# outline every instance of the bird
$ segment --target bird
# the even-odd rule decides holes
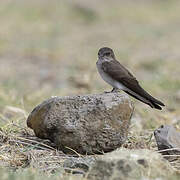
[[[118,61],[117,61],[114,53],[112,49],[108,47],[104,47],[99,49],[98,54],[98,60],[96,63],[97,68],[99,73],[103,80],[112,86],[113,88],[111,92],[114,92],[118,90],[122,90],[126,93],[140,101],[148,105],[152,108],[159,109],[157,110],[162,110],[161,106],[165,106],[161,101],[157,99],[152,96],[142,88],[136,78]]]

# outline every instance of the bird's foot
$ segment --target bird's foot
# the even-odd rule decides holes
[[[110,93],[112,92],[110,91],[104,91],[105,94]]]
[[[121,90],[117,88],[113,88],[111,92],[116,93],[120,91]]]
[[[115,88],[114,88],[110,91],[104,91],[104,93],[115,93],[119,92],[119,89]]]

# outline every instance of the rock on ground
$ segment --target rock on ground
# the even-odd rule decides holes
[[[157,180],[161,177],[167,177],[173,175],[173,170],[168,161],[164,159],[163,158],[160,154],[146,149],[134,150],[120,149],[113,152],[105,154],[102,158],[98,160],[94,163],[90,169],[90,170],[87,175],[87,179],[96,180],[111,180],[109,179],[116,180],[122,180],[147,179],[147,180],[156,178]]]
[[[177,159],[178,156],[174,156],[176,155],[180,155],[180,132],[176,131],[176,130],[173,126],[169,125],[161,125],[159,128],[154,131],[154,134],[158,148],[158,150],[164,155],[168,155],[163,157],[165,157],[170,161]],[[175,155],[173,156],[167,156],[169,155]]]
[[[127,137],[130,123],[131,116],[133,111],[133,107],[130,100],[126,95],[118,93],[105,93],[101,94],[61,97],[54,97],[49,99],[45,101],[34,109],[29,116],[27,120],[27,125],[34,130],[36,136],[45,139],[49,139],[56,144],[59,149],[65,152],[71,152],[75,151],[82,154],[92,154],[97,153],[108,152],[113,150],[121,146],[125,141]]]

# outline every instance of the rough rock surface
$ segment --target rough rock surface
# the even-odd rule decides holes
[[[180,154],[180,132],[176,131],[176,130],[173,126],[167,125],[161,125],[159,128],[154,131],[154,135],[157,143],[158,149],[159,150],[160,150],[163,155],[167,155]],[[168,160],[172,160],[172,157],[171,157],[168,158],[167,156]],[[171,149],[173,148],[174,150]],[[168,150],[169,149],[171,150]]]
[[[27,125],[34,130],[36,136],[42,138],[49,139],[56,144],[59,149],[65,152],[71,152],[75,151],[84,154],[91,154],[95,153],[108,152],[113,150],[121,146],[126,140],[130,123],[131,116],[133,111],[133,107],[130,100],[126,95],[118,93],[105,93],[103,94],[86,95],[67,97],[54,97],[49,99],[45,101],[34,109],[29,116],[27,120]]]
[[[148,179],[152,179],[162,177],[168,177],[168,176],[173,174],[173,170],[169,163],[161,156],[161,154],[148,150],[143,149],[139,150],[134,150],[120,149],[113,152],[105,154],[102,158],[98,160],[94,163],[90,169],[90,170],[87,175],[87,178],[93,180],[110,180],[108,179],[117,180],[121,180]]]

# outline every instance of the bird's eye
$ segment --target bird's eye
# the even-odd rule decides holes
[[[110,56],[110,52],[106,52],[108,53],[105,53],[105,56]]]

